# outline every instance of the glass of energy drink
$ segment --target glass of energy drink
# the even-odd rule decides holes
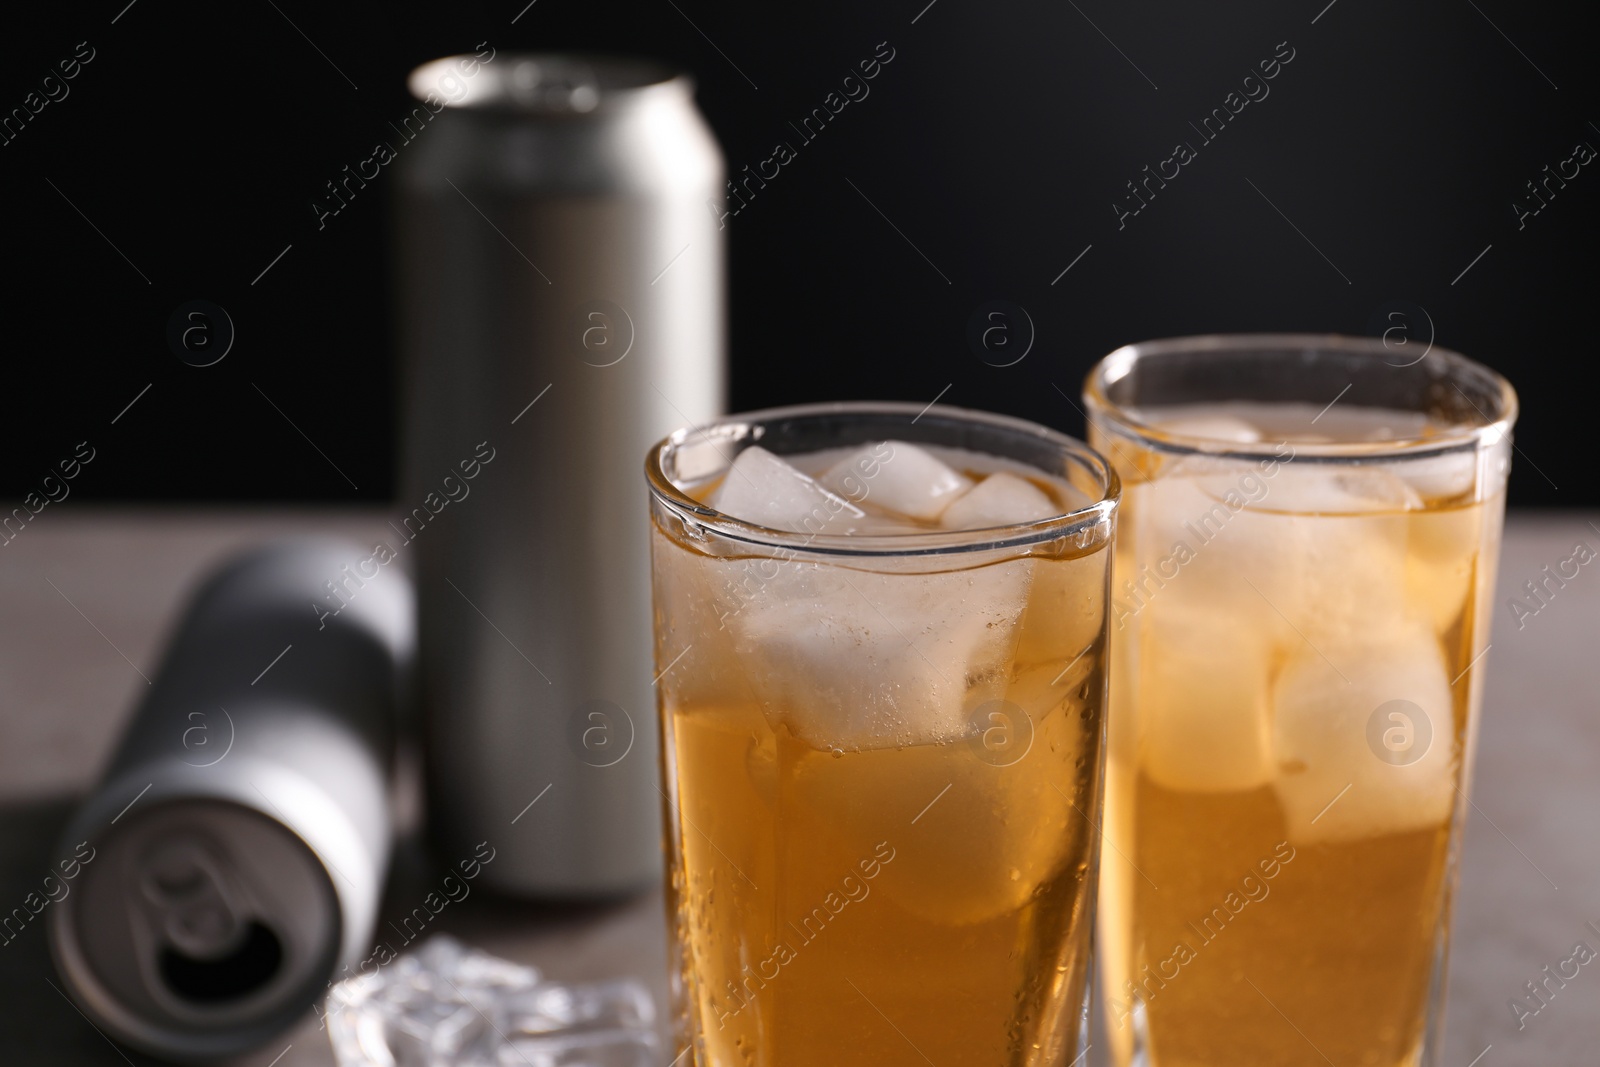
[[[907,1067],[1069,1063],[1081,1051],[1102,790],[1105,608],[1118,477],[1082,443],[1021,420],[948,408],[875,403],[798,407],[737,417],[672,434],[649,454],[656,644],[678,1053],[698,1067]]]
[[[1470,778],[1516,396],[1501,376],[1450,351],[1391,350],[1380,341],[1323,336],[1257,335],[1169,340],[1125,347],[1104,358],[1085,382],[1092,441],[1116,467],[1124,485],[1109,622],[1112,692],[1100,923],[1106,1017],[1117,1063],[1169,1067],[1252,1064],[1387,1067],[1432,1063],[1439,1047],[1451,901]]]

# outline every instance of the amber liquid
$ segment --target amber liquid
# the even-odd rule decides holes
[[[1106,1019],[1116,1063],[1171,1067],[1266,1065],[1408,1067],[1418,1062],[1443,978],[1457,842],[1481,681],[1472,662],[1484,645],[1503,497],[1419,492],[1365,506],[1346,497],[1322,512],[1287,464],[1247,484],[1225,513],[1205,510],[1238,484],[1239,468],[1182,486],[1161,458],[1120,445],[1125,492],[1113,584],[1111,740],[1100,911]],[[1395,769],[1379,756],[1389,719],[1374,734],[1368,723],[1393,698],[1427,719],[1432,734],[1426,758]],[[1381,481],[1355,488],[1381,496],[1393,488]],[[1180,539],[1193,551],[1182,563],[1173,558]]]
[[[1066,1064],[1077,1053],[1091,932],[1101,777],[1103,600],[1108,561],[1105,549],[1033,560],[1027,599],[991,691],[1027,710],[1032,737],[1023,750],[985,747],[982,737],[860,748],[809,744],[790,730],[766,683],[761,650],[736,650],[733,592],[745,561],[703,555],[657,526],[653,533],[659,663],[683,657],[663,679],[660,702],[670,868],[669,919],[676,960],[677,1047],[698,1067],[926,1067]],[[891,583],[933,581],[933,575],[878,577]],[[782,576],[759,595],[783,595]]]
[[[1168,791],[1142,777],[1129,788],[1112,776],[1116,804],[1137,810],[1142,826],[1130,857],[1151,881],[1136,873],[1118,900],[1104,900],[1104,921],[1126,927],[1133,946],[1114,969],[1127,976],[1108,1004],[1109,1025],[1128,1034],[1133,1012],[1143,1012],[1152,1063],[1165,1067],[1215,1067],[1227,1064],[1382,1065],[1386,1067],[1415,1063],[1445,910],[1448,827],[1385,835],[1354,844],[1289,847],[1292,858],[1271,881],[1255,874],[1267,893],[1251,901],[1239,883],[1286,838],[1283,819],[1270,790],[1218,795]]]

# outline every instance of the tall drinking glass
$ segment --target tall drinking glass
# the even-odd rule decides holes
[[[1380,341],[1325,336],[1255,335],[1168,340],[1125,347],[1104,358],[1085,383],[1092,440],[1116,466],[1126,488],[1116,550],[1110,627],[1112,699],[1100,928],[1107,1021],[1118,1065],[1232,1067],[1242,1064],[1392,1067],[1432,1064],[1439,1048],[1452,892],[1470,777],[1516,397],[1502,377],[1450,351],[1393,351]]]
[[[775,409],[673,434],[649,454],[656,637],[677,1043],[697,1067],[984,1067],[1069,1063],[1080,1050],[1096,880],[1096,836],[1102,792],[1105,599],[1118,480],[1107,464],[1079,442],[1021,420],[939,407],[878,403]],[[739,520],[705,503],[745,475],[731,463],[757,444],[837,491],[802,521],[781,529]],[[873,518],[876,506],[910,511],[931,455],[987,495],[1049,501],[1031,520],[959,530]],[[738,484],[746,498],[777,507],[788,483]]]

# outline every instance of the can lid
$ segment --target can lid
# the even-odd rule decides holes
[[[616,56],[560,53],[506,52],[483,57],[481,53],[444,57],[419,66],[408,75],[407,86],[413,96],[431,105],[467,110],[488,110],[550,115],[578,115],[638,97],[644,91],[670,85],[689,86],[689,76],[669,66],[648,60]]]
[[[52,945],[58,967],[79,1004],[100,1026],[124,1042],[159,1055],[192,1060],[229,1056],[254,1048],[296,1020],[321,993],[336,962],[342,922],[334,889],[322,864],[306,844],[283,825],[241,805],[208,799],[165,802],[133,815],[97,843],[99,854],[83,864],[81,882],[52,915]]]

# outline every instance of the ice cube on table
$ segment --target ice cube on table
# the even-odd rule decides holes
[[[779,564],[757,594],[728,619],[744,677],[775,729],[781,724],[816,749],[860,749],[951,741],[967,733],[966,717],[980,702],[1003,697],[1009,663],[1033,574],[1033,560],[1013,560],[952,571],[864,570],[797,560]]]
[[[1275,773],[1270,722],[1271,653],[1265,634],[1254,628],[1226,624],[1216,610],[1197,610],[1181,602],[1157,601],[1147,606],[1137,622],[1140,653],[1137,686],[1131,698],[1137,711],[1144,770],[1156,783],[1168,789],[1195,792],[1223,792],[1255,789],[1271,781]]]
[[[825,488],[855,503],[893,512],[926,522],[934,522],[951,502],[972,487],[973,482],[923,448],[901,441],[886,441],[866,445],[837,462],[818,477],[817,482]]]
[[[721,483],[708,500],[709,506],[736,519],[769,528],[793,532],[830,535],[849,533],[865,514],[860,508],[831,492],[797,469],[761,446],[749,446],[739,453]]]
[[[514,1063],[537,1067],[649,1067],[662,1061],[654,1029],[655,1009],[648,991],[634,979],[571,986],[543,980],[538,971],[467,947],[446,935],[435,935],[379,971],[361,974],[336,984],[329,994],[324,1019],[339,1067],[502,1067]]]
[[[1279,674],[1273,697],[1273,747],[1279,770],[1274,786],[1285,815],[1289,840],[1296,844],[1347,842],[1396,833],[1438,828],[1449,818],[1454,801],[1458,757],[1452,695],[1441,646],[1432,630],[1423,624],[1373,618],[1363,639],[1300,649]],[[1376,728],[1370,723],[1376,711],[1392,701],[1407,701],[1380,715]],[[1427,748],[1415,756],[1410,750],[1427,734]],[[1393,762],[1382,755],[1386,748],[1408,762]]]
[[[999,471],[989,475],[946,508],[940,521],[948,529],[978,529],[1032,522],[1062,514],[1062,509],[1037,487],[1023,478],[1004,471]]]

